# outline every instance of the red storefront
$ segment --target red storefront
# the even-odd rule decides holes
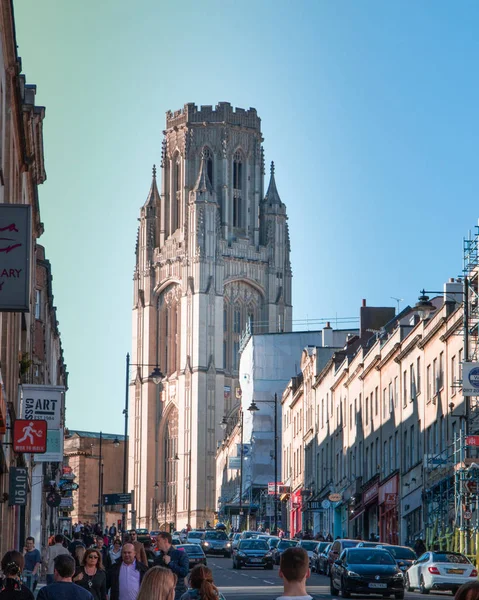
[[[398,486],[399,488],[399,475],[395,474],[382,484],[379,488],[380,533],[380,541],[395,545],[399,544]]]
[[[292,492],[290,500],[291,504],[290,517],[290,536],[291,538],[298,532],[302,530],[302,524],[303,502],[302,498],[301,489]]]

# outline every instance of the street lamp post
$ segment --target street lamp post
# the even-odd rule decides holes
[[[278,506],[277,499],[278,491],[277,487],[278,481],[278,456],[277,452],[278,434],[277,406],[278,402],[277,392],[274,395],[274,467],[274,529],[271,533],[277,533],[278,513]],[[253,400],[248,410],[251,412],[256,412],[260,410],[256,403],[265,403],[270,404],[273,402],[267,401],[257,401]]]
[[[102,517],[103,509],[102,511],[103,481],[103,468],[102,445],[102,431],[100,431],[99,444],[99,450],[98,473],[98,490],[99,488],[98,497],[98,510],[97,521],[103,531]]]
[[[124,419],[124,444],[123,467],[123,494],[127,494],[127,480],[128,458],[128,421],[129,399],[129,370],[131,366],[140,367],[154,367],[150,377],[156,385],[159,385],[162,381],[164,377],[158,365],[142,364],[130,364],[130,354],[127,352],[126,359],[125,384],[125,406],[123,411]],[[123,504],[122,523],[122,532],[124,536],[126,528],[126,515],[127,505]]]

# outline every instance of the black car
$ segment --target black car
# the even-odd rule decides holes
[[[274,559],[275,564],[280,565],[280,557],[282,552],[288,548],[298,546],[299,540],[287,539],[281,539],[277,545],[272,552]]]
[[[343,551],[339,559],[335,561],[331,567],[330,594],[337,597],[340,591],[344,599],[350,597],[351,593],[364,594],[394,595],[396,599],[404,599],[404,577],[395,560],[387,550],[379,548],[350,548]]]
[[[396,562],[401,570],[404,572],[411,566],[416,559],[416,554],[410,547],[404,546],[389,545],[384,547],[384,549],[391,553]]]
[[[320,560],[321,555],[330,544],[329,542],[318,542],[316,547],[313,552],[313,556],[310,560],[311,570],[312,572],[321,573]]]
[[[243,567],[260,567],[266,569],[273,569],[273,557],[267,542],[263,540],[253,539],[248,539],[244,540],[241,540],[233,553],[233,569],[240,569]]]
[[[178,546],[177,544],[176,549],[187,553],[189,560],[189,567],[190,569],[199,564],[207,565],[207,560],[205,555],[200,545],[194,544],[183,544]]]

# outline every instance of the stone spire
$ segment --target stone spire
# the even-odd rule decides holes
[[[192,191],[195,192],[208,192],[213,195],[213,187],[208,176],[206,164],[204,159],[202,156],[201,160],[199,172],[196,182]]]
[[[152,181],[149,193],[146,201],[143,207],[155,207],[160,205],[160,197],[159,192],[157,187],[156,176],[156,165],[153,165],[152,172]]]
[[[269,185],[268,189],[265,196],[264,203],[266,208],[265,212],[272,212],[267,209],[275,209],[274,212],[281,212],[285,211],[285,206],[282,202],[279,195],[276,184],[274,175],[275,169],[274,162],[271,162],[271,173]]]

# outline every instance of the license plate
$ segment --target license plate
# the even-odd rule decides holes
[[[464,572],[464,570],[460,569],[447,569],[447,573],[450,574],[463,574]]]
[[[370,588],[378,589],[382,589],[387,588],[387,584],[385,583],[369,583],[368,586]]]
[[[255,563],[261,563],[262,561],[262,559],[260,558],[253,558],[249,561]]]

